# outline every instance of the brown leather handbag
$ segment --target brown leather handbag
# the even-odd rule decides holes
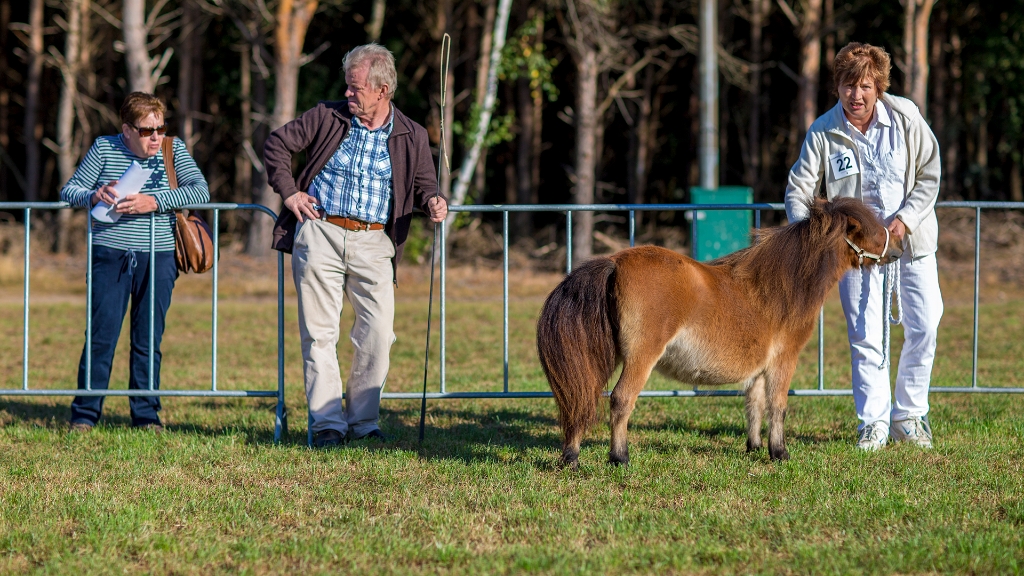
[[[174,228],[175,246],[175,261],[177,269],[183,273],[193,272],[198,273],[204,273],[213,267],[214,259],[214,248],[211,231],[206,222],[194,211],[180,210],[175,212],[175,224]],[[170,189],[178,188],[173,159],[173,137],[164,137],[161,148]]]

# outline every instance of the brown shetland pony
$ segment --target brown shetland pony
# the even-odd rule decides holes
[[[663,248],[648,246],[623,250],[613,255],[590,260],[569,274],[546,299],[538,324],[539,357],[556,400],[564,436],[562,459],[564,465],[577,466],[581,439],[596,417],[598,403],[619,361],[624,368],[611,394],[611,464],[628,464],[627,423],[639,394],[654,369],[686,383],[708,386],[742,382],[745,390],[748,452],[761,448],[762,415],[768,413],[768,450],[771,459],[789,459],[784,438],[784,421],[790,384],[799,353],[811,335],[826,296],[848,270],[863,265],[893,262],[903,253],[897,242],[891,241],[883,223],[857,199],[813,202],[808,220],[761,232],[754,246],[704,264]]]

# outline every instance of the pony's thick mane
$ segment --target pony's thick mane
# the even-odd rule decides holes
[[[708,263],[732,267],[734,277],[748,280],[761,304],[766,306],[777,318],[800,317],[799,312],[818,308],[831,287],[843,270],[842,263],[847,246],[844,239],[849,219],[853,218],[865,224],[877,221],[877,217],[860,201],[850,198],[838,198],[830,202],[819,200],[808,203],[809,215],[807,219],[781,227],[759,231],[756,235],[752,246]]]

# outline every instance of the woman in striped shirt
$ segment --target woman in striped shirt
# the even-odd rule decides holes
[[[155,223],[154,255],[155,259],[153,389],[158,389],[161,357],[160,344],[174,283],[178,275],[174,260],[173,211],[185,205],[209,202],[209,190],[205,179],[181,140],[173,140],[173,162],[179,188],[170,190],[161,147],[166,129],[164,104],[152,94],[134,92],[127,97],[121,108],[122,133],[97,138],[73,176],[61,191],[60,198],[74,206],[91,207],[101,202],[115,206],[121,217],[111,224],[93,220],[91,376],[86,376],[86,349],[82,354],[78,372],[78,389],[104,390],[108,387],[113,356],[125,314],[131,304],[131,343],[129,389],[149,389],[150,270],[151,220]],[[71,427],[73,431],[89,431],[101,417],[103,396],[77,396],[72,404]],[[132,426],[161,431],[159,397],[130,397]],[[114,187],[118,179],[134,161],[153,172],[139,194],[130,195],[119,201]]]

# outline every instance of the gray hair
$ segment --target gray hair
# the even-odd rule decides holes
[[[397,88],[397,76],[395,59],[390,50],[376,43],[370,43],[352,48],[345,56],[343,62],[343,69],[346,74],[353,69],[368,66],[368,75],[367,80],[371,88],[378,89],[385,85],[389,87],[388,98],[392,98]]]

